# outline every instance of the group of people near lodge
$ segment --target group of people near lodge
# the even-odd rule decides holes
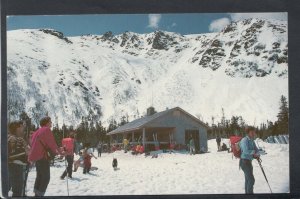
[[[63,179],[67,176],[72,179],[72,172],[76,172],[79,166],[83,165],[83,173],[89,173],[91,166],[91,158],[97,159],[89,145],[85,146],[83,150],[78,152],[79,159],[74,161],[74,156],[77,152],[75,144],[75,134],[71,132],[67,138],[62,139],[62,147],[58,147],[51,130],[52,124],[51,118],[47,116],[40,120],[40,128],[31,134],[28,142],[24,138],[24,125],[22,121],[17,121],[11,122],[8,126],[9,133],[8,136],[8,166],[9,188],[12,192],[12,197],[26,196],[25,190],[29,167],[36,166],[36,176],[33,193],[39,197],[45,195],[50,179],[50,165],[51,159],[58,155],[62,159],[63,157],[67,161],[67,165],[60,178]],[[249,194],[253,193],[254,180],[252,161],[254,159],[259,159],[259,152],[254,142],[254,140],[256,133],[255,128],[251,127],[246,129],[247,135],[240,141],[241,155],[239,163],[240,168],[243,170],[245,177],[245,193]],[[190,154],[195,154],[195,143],[193,138],[191,137],[189,141],[189,146]],[[98,157],[101,157],[102,147],[100,143],[97,147],[98,153]],[[220,149],[219,143],[217,138],[218,149]],[[128,142],[126,146],[125,150],[128,150]]]

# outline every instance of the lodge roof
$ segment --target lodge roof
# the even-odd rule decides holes
[[[151,122],[156,119],[171,112],[175,110],[178,110],[184,113],[192,119],[207,128],[209,128],[206,124],[197,118],[185,111],[179,107],[175,107],[175,108],[164,110],[166,111],[159,112],[152,115],[142,117],[142,118],[137,119],[125,124],[110,132],[107,134],[109,135],[121,133],[136,130],[138,130],[146,126]]]

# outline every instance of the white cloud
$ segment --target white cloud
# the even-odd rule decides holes
[[[177,25],[174,21],[171,26],[172,27],[178,26]]]
[[[220,31],[231,22],[230,19],[229,19],[225,17],[226,18],[222,18],[212,21],[210,25],[209,26],[209,30],[212,32],[218,32]]]
[[[161,14],[150,14],[148,15],[149,21],[148,27],[150,28],[157,29],[159,27],[159,23],[161,19]]]
[[[235,21],[246,19],[252,18],[267,19],[273,19],[287,21],[287,13],[285,12],[275,12],[271,13],[233,13],[229,14],[232,20]]]
[[[271,13],[229,13],[230,19],[225,17],[226,18],[222,18],[212,21],[210,25],[209,26],[209,30],[212,32],[217,32],[221,31],[224,27],[233,21],[237,21],[251,18],[266,19],[273,19],[278,20],[287,21],[288,15],[287,17],[287,12],[275,12]]]

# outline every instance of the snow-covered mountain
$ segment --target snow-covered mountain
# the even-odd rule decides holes
[[[8,98],[10,118],[16,117],[23,109],[37,122],[40,116],[47,113],[61,124],[63,120],[67,124],[77,125],[81,121],[81,117],[89,115],[95,120],[100,120],[106,123],[112,118],[118,120],[123,116],[128,116],[130,120],[142,116],[151,104],[159,111],[178,106],[207,122],[211,123],[211,117],[221,117],[221,108],[225,109],[225,116],[240,115],[249,123],[275,120],[278,112],[280,95],[288,96],[288,84],[287,25],[285,21],[250,19],[232,23],[218,33],[184,35],[163,31],[157,31],[146,34],[140,34],[128,32],[118,35],[108,32],[102,35],[89,35],[73,37],[66,37],[60,32],[48,29],[36,30],[28,29],[8,31]]]

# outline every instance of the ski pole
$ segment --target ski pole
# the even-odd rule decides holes
[[[22,193],[23,191],[22,195],[24,196],[27,196],[27,190],[26,192],[27,184],[27,180],[29,172],[29,165],[27,164],[25,168],[26,168],[25,173],[25,177],[23,187]]]
[[[272,192],[272,191],[267,178],[263,168],[261,164],[262,161],[259,157],[257,160],[261,169],[267,183],[269,187],[271,194]]]
[[[67,179],[67,187],[68,197],[69,195],[69,191],[68,180],[68,176]],[[65,163],[66,171],[68,172],[67,168],[66,157],[65,159]]]

